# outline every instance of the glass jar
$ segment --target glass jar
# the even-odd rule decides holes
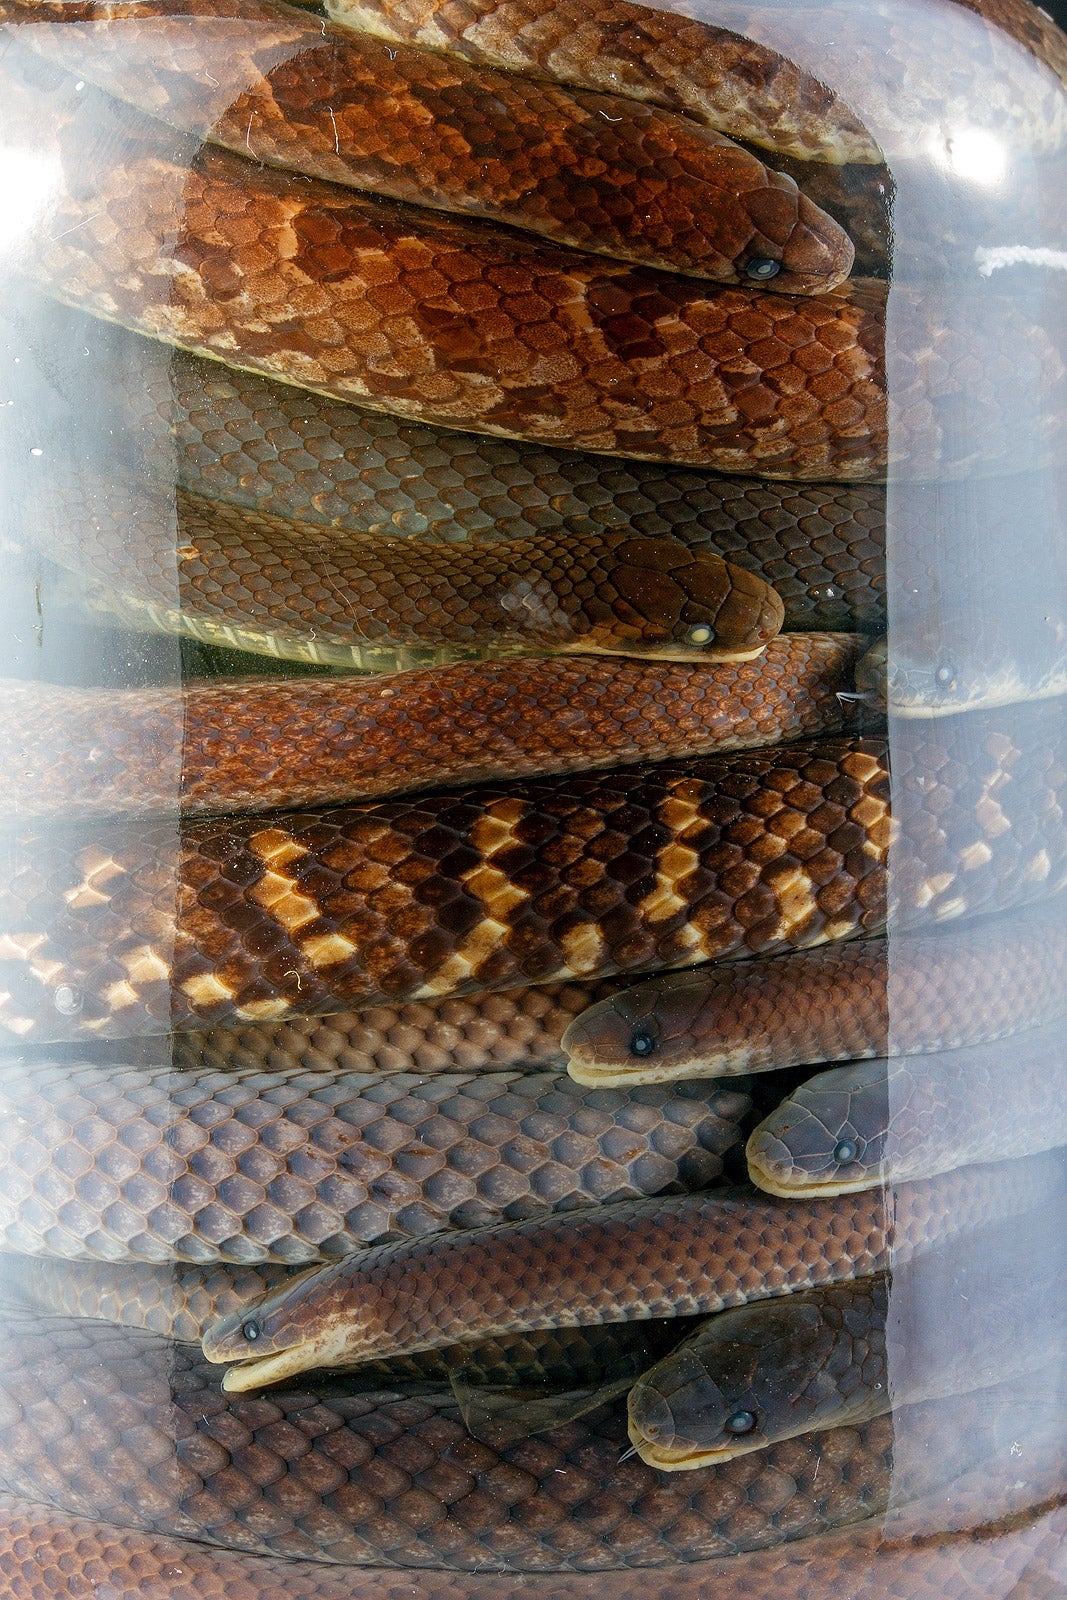
[[[1027,0],[894,0],[583,7],[328,0],[327,14],[263,0],[3,0],[0,60],[0,368],[3,871],[0,899],[0,1596],[267,1600],[701,1597],[1051,1596],[1063,1585],[1067,594],[1065,590],[1067,38]]]

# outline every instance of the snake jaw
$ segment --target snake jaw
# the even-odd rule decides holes
[[[593,644],[587,635],[572,645],[554,647],[553,654],[621,656],[652,660],[700,664],[709,666],[754,660],[763,655],[770,641],[769,637],[750,649],[711,649],[707,646],[693,647],[665,642],[653,645],[647,645],[635,642],[626,649],[614,649],[602,644]]]
[[[227,1392],[243,1392],[275,1384],[285,1379],[315,1368],[326,1368],[340,1363],[343,1359],[348,1341],[343,1326],[332,1327],[326,1322],[314,1335],[299,1343],[263,1356],[252,1356],[234,1361],[222,1378],[222,1389]],[[208,1335],[204,1338],[204,1353],[208,1360],[224,1361],[229,1358],[225,1352],[213,1354]]]
[[[692,1445],[674,1448],[658,1445],[644,1436],[631,1419],[627,1429],[630,1440],[639,1457],[648,1465],[661,1472],[674,1472],[696,1470],[705,1466],[717,1465],[735,1456],[757,1447],[753,1445],[700,1449]]]

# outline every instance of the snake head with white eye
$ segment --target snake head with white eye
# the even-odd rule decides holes
[[[360,1346],[365,1324],[346,1296],[347,1281],[343,1261],[311,1269],[223,1317],[206,1330],[201,1341],[205,1358],[214,1363],[232,1363],[221,1382],[227,1392],[241,1392],[273,1384],[308,1370],[355,1365],[368,1358]]]
[[[570,650],[701,662],[744,661],[758,657],[781,630],[785,606],[777,593],[765,580],[709,551],[697,550],[671,539],[631,537],[612,542],[612,558],[583,604],[584,624]]]
[[[662,1471],[683,1471],[713,1465],[815,1429],[839,1426],[873,1414],[871,1407],[884,1409],[884,1394],[838,1381],[842,1371],[850,1372],[854,1347],[838,1302],[855,1300],[855,1283],[746,1304],[715,1315],[639,1379],[629,1393],[627,1433],[644,1462]],[[859,1303],[867,1305],[867,1285],[875,1281],[865,1279]]]
[[[806,1198],[827,1197],[870,1188],[883,1180],[895,1113],[905,1112],[900,1119],[906,1130],[908,1095],[898,1083],[892,1104],[885,1060],[857,1061],[819,1074],[797,1088],[752,1132],[745,1148],[750,1180],[765,1192],[785,1198],[801,1195]]]

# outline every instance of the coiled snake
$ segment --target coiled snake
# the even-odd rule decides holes
[[[1027,903],[1061,887],[1065,873],[1063,728],[1035,708],[1012,722],[981,717],[962,734],[918,732],[894,746],[892,825],[884,741],[840,737],[627,779],[552,780],[317,815],[185,823],[178,852],[165,827],[106,825],[94,833],[44,832],[19,842],[4,915],[5,1023],[19,1039],[157,1032],[226,1015],[250,1020],[577,974],[589,975],[788,946]],[[1002,420],[1013,393],[976,389],[966,445],[944,420],[974,370],[951,331],[933,336],[948,379],[932,406],[920,361],[893,394],[899,411],[887,427],[880,288],[861,288],[794,303],[769,291],[707,290],[636,267],[578,264],[563,252],[428,218],[415,226],[398,210],[261,174],[256,199],[297,244],[281,301],[247,231],[253,215],[239,158],[205,153],[187,163],[176,138],[138,131],[124,113],[108,112],[140,167],[108,173],[107,135],[84,120],[87,93],[48,134],[61,162],[81,162],[82,187],[59,195],[34,263],[53,291],[101,314],[215,355],[239,351],[237,363],[421,419],[570,446],[796,478],[968,473],[976,444],[993,472],[1010,456]],[[232,1456],[206,1432],[185,1448],[190,1508],[151,1523],[157,1533],[223,1528]],[[1054,342],[1012,312],[1002,336],[1017,345],[1020,392],[1035,369],[1047,394],[1062,377]],[[57,1326],[52,1348],[11,1320],[12,1394],[43,1378],[71,1330]],[[488,1487],[489,1523],[473,1541],[453,1541],[457,1566],[482,1566],[495,1539],[511,1536]],[[60,1492],[47,1471],[33,1486],[74,1510],[116,1515],[116,1501],[83,1484]],[[340,248],[360,251],[366,277],[322,299]],[[540,301],[523,307],[531,337],[517,340],[514,302],[534,269]],[[112,228],[133,193],[151,221],[146,235]],[[1042,138],[1060,138],[1055,96],[1042,66]],[[39,128],[14,72],[9,128]],[[820,1547],[830,1563],[855,1559],[872,1530]],[[389,1530],[361,1559],[400,1560],[409,1541]],[[25,1464],[43,1435],[33,1424],[10,1433],[12,1457]],[[1060,448],[1056,405],[1024,466]],[[657,1561],[672,1556],[664,1530],[682,1511],[669,1503],[652,1535]],[[119,1570],[159,1551],[118,1535]],[[177,193],[184,219],[172,255],[159,255]],[[136,1342],[115,1333],[113,1371],[131,1371]],[[105,1387],[107,1335],[83,1335]],[[271,1594],[277,1570],[244,1568],[240,1578]],[[213,1409],[194,1372],[187,1419]],[[577,1435],[559,1474],[576,1471],[592,1435]],[[698,1533],[677,1551],[691,1558],[721,1549]],[[767,1495],[774,1462],[749,1479],[753,1503]],[[419,1429],[402,1401],[397,1424],[412,1449]],[[369,305],[386,345],[358,334]],[[274,1549],[307,1554],[301,1535],[280,1534]],[[299,1406],[291,1417],[272,1411],[266,1426],[301,1429]],[[413,278],[382,271],[388,255],[412,262]],[[1051,1514],[1060,1485],[1034,1472]],[[986,1463],[986,1520],[999,1513]],[[425,275],[456,267],[442,294]],[[6,1525],[14,1546],[26,1525],[13,1510]],[[777,1558],[745,1568],[757,1585]],[[54,1521],[53,1549],[77,1534]],[[608,1578],[597,1592],[624,1592],[629,1579]],[[792,1530],[823,1527],[821,1509]],[[166,1479],[174,1441],[156,1464]],[[194,1551],[203,1573],[225,1572]],[[780,1535],[761,1523],[754,1544]],[[643,1559],[624,1533],[625,1559]],[[918,326],[925,305],[905,299]],[[868,1448],[887,1448],[876,1427]]]

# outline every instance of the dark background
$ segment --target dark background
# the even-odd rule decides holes
[[[1048,12],[1061,28],[1067,29],[1067,0],[1045,0],[1042,8]]]

